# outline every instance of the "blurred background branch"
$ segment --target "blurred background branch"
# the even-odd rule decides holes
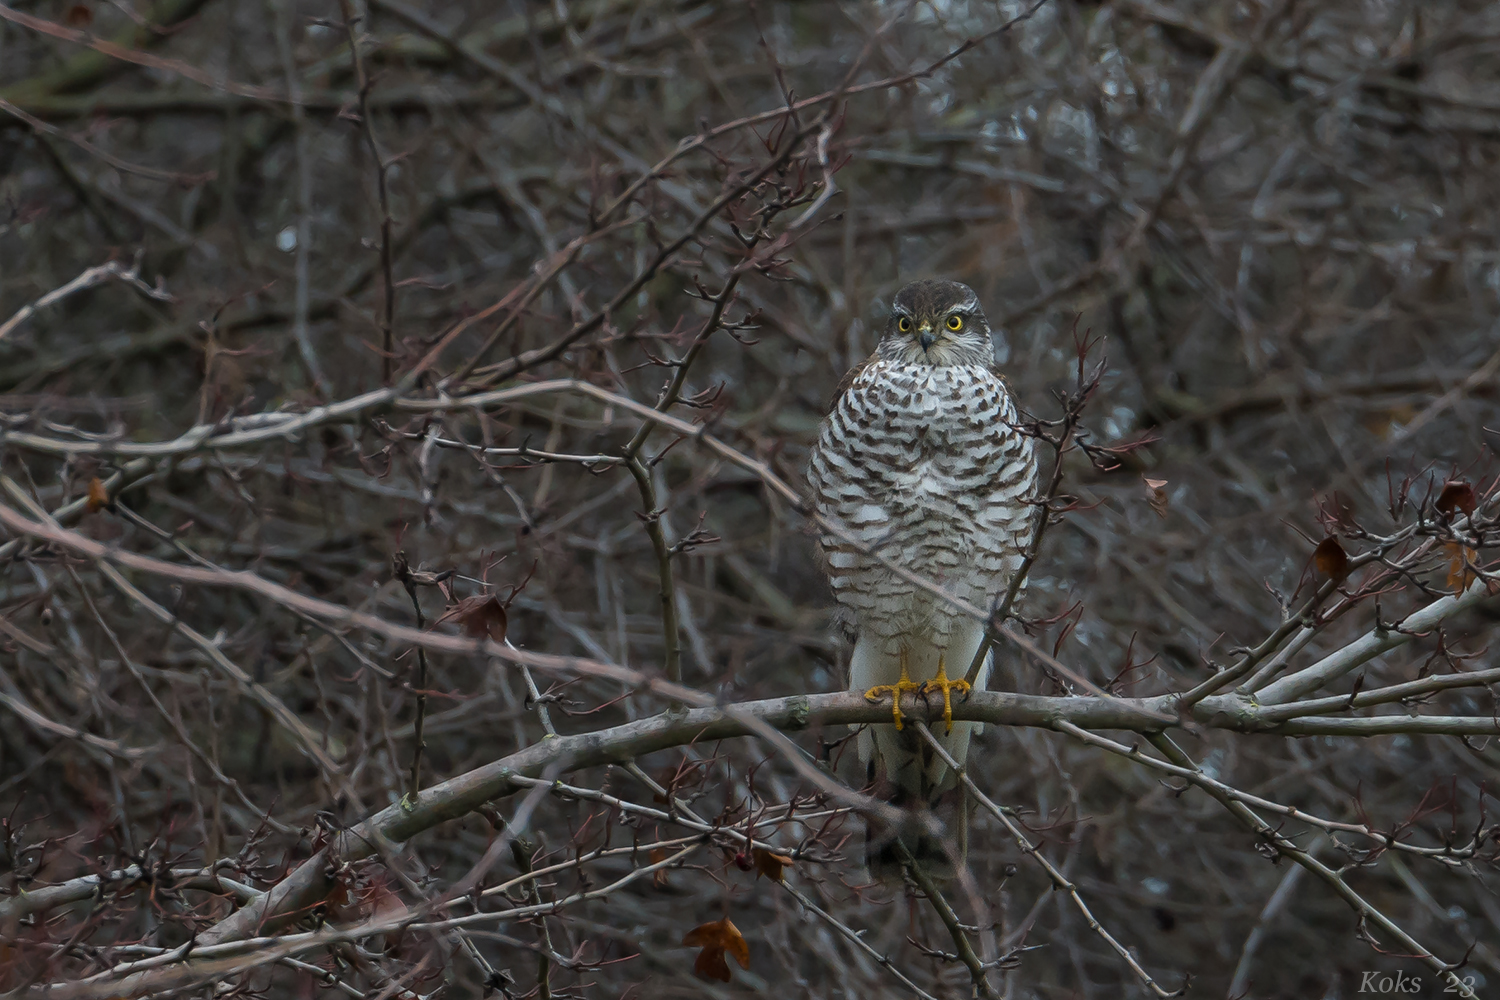
[[[0,7],[0,939],[0,990],[111,995],[122,986],[283,996],[329,986],[349,996],[955,996],[1115,998],[1178,987],[1222,997],[1344,997],[1371,971],[1488,996],[1500,979],[1496,820],[1496,424],[1500,270],[1494,166],[1500,158],[1500,20],[1491,4],[956,0],[802,3],[773,0],[508,0],[503,4],[51,0]],[[859,864],[866,832],[892,818],[866,792],[847,729],[891,716],[845,690],[847,657],[801,499],[806,451],[845,371],[869,354],[897,287],[935,274],[977,289],[1025,421],[1067,432],[1047,505],[1067,526],[1041,537],[1023,591],[962,610],[982,619],[1003,605],[990,690],[955,706],[955,718],[989,721],[975,764],[967,861],[951,886],[872,886]],[[1081,401],[1082,355],[1107,360]]]

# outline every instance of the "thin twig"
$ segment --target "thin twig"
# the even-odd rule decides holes
[[[1063,432],[1055,439],[1043,437],[1054,447],[1054,461],[1047,487],[1039,501],[1033,533],[1024,553],[1022,563],[1008,582],[1006,590],[989,621],[979,646],[965,674],[967,684],[974,685],[995,641],[995,631],[1003,626],[1009,617],[1015,601],[1034,564],[1046,531],[1054,516],[1052,505],[1058,494],[1064,474],[1063,461],[1076,428],[1079,412],[1069,405],[1063,419]]]
[[[984,964],[975,952],[964,928],[948,901],[943,896],[930,876],[898,837],[893,840],[893,845],[905,872],[916,884],[931,905],[948,931],[955,945],[959,959],[968,969],[975,993],[981,997],[989,998],[995,995],[988,981]]]
[[[164,302],[174,302],[174,298],[164,291],[146,284],[139,276],[140,261],[139,257],[129,269],[115,261],[89,268],[65,284],[49,292],[17,311],[11,318],[0,325],[0,340],[4,338],[37,312],[78,292],[103,283],[112,278],[127,284],[149,298]]]
[[[297,183],[297,209],[293,335],[309,377],[320,398],[327,398],[332,393],[312,343],[309,327],[311,284],[311,256],[313,199],[311,154],[305,109],[303,105],[301,78],[297,71],[291,40],[292,5],[290,0],[273,0],[277,49],[291,102],[291,114],[294,132],[293,145]],[[361,112],[370,114],[366,95]]]
[[[999,806],[975,784],[967,772],[932,735],[925,723],[918,721],[916,725],[920,734],[956,775],[975,800],[1004,825],[1019,848],[1040,866],[1056,889],[1066,892],[1089,927],[1104,940],[1142,982],[1158,997],[1174,997],[1183,994],[1189,986],[1186,977],[1182,987],[1175,991],[1166,991],[1141,967],[1133,954],[1127,949],[1096,919],[1072,882],[1042,855],[1007,811]]]
[[[426,650],[421,646],[417,647],[418,666],[418,678],[415,690],[414,740],[407,797],[413,800],[420,792],[421,787],[420,776],[421,760],[425,745],[423,734],[427,702],[428,664]],[[411,601],[418,630],[425,630],[426,622],[420,603],[416,582],[404,551],[398,551],[393,558],[393,569],[396,579],[401,582]]]
[[[351,0],[339,0],[358,89],[362,130],[376,167],[377,191],[381,215],[379,252],[383,291],[382,308],[379,321],[382,349],[382,381],[389,384],[394,366],[395,283],[393,278],[392,237],[393,224],[388,188],[389,162],[383,152],[375,133],[369,96],[374,82],[368,75],[360,51],[356,22],[360,20]]]
[[[1360,915],[1362,924],[1367,920],[1392,937],[1409,956],[1417,958],[1438,974],[1442,981],[1466,1000],[1477,1000],[1477,994],[1454,971],[1458,966],[1444,962],[1409,935],[1392,920],[1353,890],[1338,872],[1321,863],[1310,852],[1300,848],[1257,815],[1246,805],[1210,784],[1194,781],[1237,819],[1277,852],[1290,858],[1326,883]],[[1148,734],[1147,739],[1173,763],[1197,774],[1202,774],[1197,765],[1166,734]]]

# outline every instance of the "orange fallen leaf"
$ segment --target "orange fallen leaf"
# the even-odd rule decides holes
[[[87,508],[90,513],[95,513],[110,504],[110,499],[107,491],[102,481],[98,477],[94,477],[89,480],[87,491]]]
[[[748,969],[749,955],[748,943],[732,922],[727,917],[721,920],[700,925],[686,934],[682,941],[682,945],[702,948],[694,964],[694,972],[705,978],[729,982],[732,977],[724,955],[727,950],[743,969]]]
[[[496,642],[504,642],[508,626],[508,618],[505,608],[494,595],[476,595],[459,601],[445,610],[433,623],[433,627],[451,621],[456,622],[462,626],[466,635],[473,638],[483,638],[487,636]]]
[[[1450,516],[1456,511],[1461,511],[1467,515],[1472,515],[1477,507],[1477,496],[1472,485],[1464,481],[1454,480],[1445,483],[1435,503],[1436,509],[1442,513]]]
[[[1314,552],[1314,562],[1320,573],[1336,582],[1342,582],[1349,574],[1349,559],[1336,537],[1329,536],[1318,544]]]
[[[1450,542],[1445,545],[1450,557],[1449,570],[1446,581],[1448,588],[1457,594],[1467,590],[1469,585],[1478,577],[1473,568],[1479,555],[1474,549],[1455,542]]]
[[[753,852],[754,863],[757,871],[757,879],[763,875],[777,882],[782,882],[784,869],[793,866],[794,862],[791,857],[775,853],[766,849],[756,848]]]

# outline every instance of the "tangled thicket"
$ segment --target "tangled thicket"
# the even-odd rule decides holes
[[[0,7],[0,989],[22,996],[304,996],[960,996],[1346,996],[1371,972],[1482,995],[1500,981],[1497,875],[1494,549],[1500,514],[1488,438],[1500,365],[1500,249],[1493,178],[1500,163],[1500,8],[1477,0],[741,2],[737,0],[514,0],[510,3],[46,1]],[[981,293],[1015,394],[1058,467],[1025,597],[994,619],[997,674],[958,714],[993,721],[973,754],[968,872],[951,885],[869,886],[860,865],[866,826],[891,822],[849,751],[849,725],[890,716],[843,691],[845,660],[801,497],[803,460],[841,374],[870,351],[894,289],[929,274],[963,279]]]

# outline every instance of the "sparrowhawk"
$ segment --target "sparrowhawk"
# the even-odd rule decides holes
[[[893,696],[893,723],[867,727],[859,737],[860,758],[883,773],[897,805],[920,808],[933,805],[956,784],[956,778],[912,727],[902,725],[898,699],[903,692],[941,693],[946,708],[953,690],[967,690],[962,680],[983,639],[984,626],[943,599],[892,572],[880,557],[940,586],[946,593],[988,610],[1020,567],[1032,525],[1036,467],[1031,438],[1016,428],[1017,409],[996,365],[990,329],[975,293],[962,283],[922,279],[899,290],[875,353],[845,376],[811,453],[809,478],[816,510],[838,530],[822,529],[821,547],[834,594],[852,621],[855,636],[849,686],[872,697]],[[934,735],[961,765],[982,723],[953,722],[948,712],[945,726],[934,727]],[[945,867],[939,843],[916,827],[900,835],[907,848],[937,869]],[[900,862],[890,843],[872,844],[868,863],[876,875],[893,876]],[[990,670],[987,662],[975,680],[982,689]]]

